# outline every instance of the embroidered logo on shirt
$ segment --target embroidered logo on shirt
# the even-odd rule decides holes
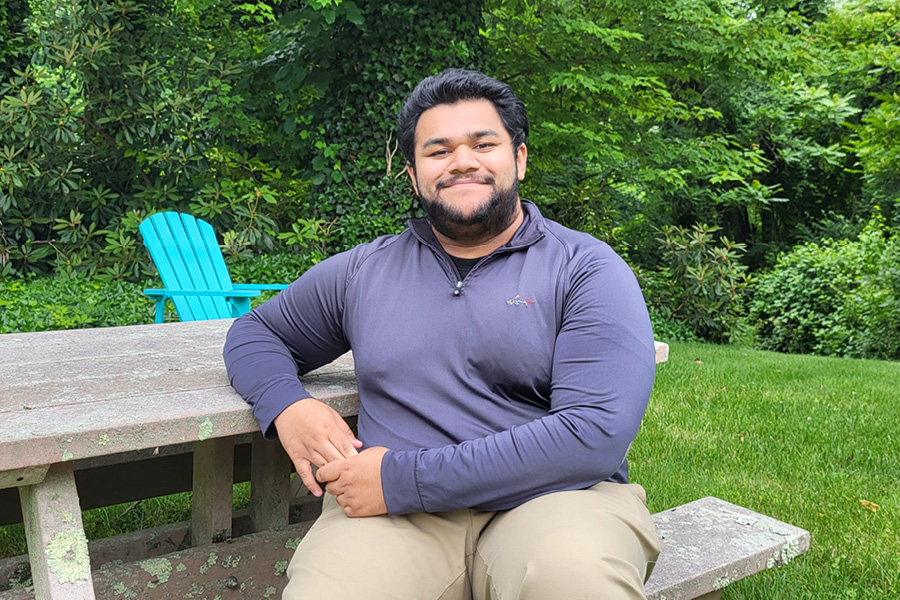
[[[507,304],[514,306],[520,305],[525,306],[529,306],[535,302],[535,300],[531,300],[523,299],[518,293],[514,298],[507,300]]]

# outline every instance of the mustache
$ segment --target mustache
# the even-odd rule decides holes
[[[478,177],[478,176],[458,175],[447,179],[438,181],[435,186],[435,190],[438,191],[444,188],[462,181],[467,182],[473,182],[487,184],[491,185],[495,183],[495,178],[491,176]]]

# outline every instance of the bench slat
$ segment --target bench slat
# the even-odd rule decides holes
[[[646,587],[648,600],[711,600],[718,597],[724,586],[756,572],[784,564],[809,547],[809,533],[801,529],[715,498],[707,497],[652,516],[664,543],[663,553]],[[224,544],[213,544],[170,553],[154,552],[145,535],[137,544],[141,532],[119,536],[123,549],[117,550],[113,538],[91,542],[91,556],[126,557],[131,563],[117,566],[108,565],[94,571],[93,577],[99,598],[118,597],[125,590],[147,600],[177,598],[197,592],[223,591],[231,577],[254,598],[264,591],[277,598],[285,584],[284,570],[302,536],[311,524],[316,513],[299,513],[290,526],[235,538]],[[176,545],[185,535],[186,527],[185,523],[156,529],[150,537],[168,547]],[[25,591],[0,592],[0,600],[30,600],[34,596]],[[141,555],[126,549],[132,546],[150,553]],[[301,504],[310,507],[314,504],[308,499]]]
[[[731,583],[757,572],[786,563],[809,549],[810,532],[714,497],[707,497],[653,515],[654,522],[663,545],[661,556],[646,586],[648,600],[676,600],[694,598],[720,590]]]

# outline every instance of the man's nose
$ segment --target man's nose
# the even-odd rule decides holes
[[[480,168],[480,162],[477,156],[473,150],[465,146],[460,146],[454,150],[450,167],[450,171],[456,173],[464,173],[476,171]]]

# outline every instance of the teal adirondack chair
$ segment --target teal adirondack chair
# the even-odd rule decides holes
[[[172,299],[180,321],[190,321],[236,317],[250,311],[250,298],[259,295],[262,290],[284,290],[288,284],[233,284],[211,224],[190,215],[175,212],[155,213],[140,223],[139,229],[163,282],[164,289],[145,289],[142,293],[156,300],[155,323],[163,323],[165,301]]]

